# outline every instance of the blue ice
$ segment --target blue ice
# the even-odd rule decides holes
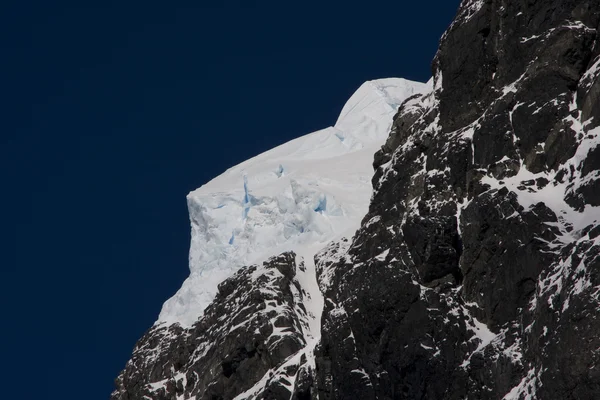
[[[280,164],[278,168],[275,172],[278,177],[280,177],[284,176],[285,171],[284,167]]]
[[[326,196],[322,196],[319,198],[319,202],[317,206],[314,210],[315,212],[319,212],[322,213],[326,211],[327,205],[327,200]]]
[[[251,203],[250,198],[248,187],[247,177],[245,174],[243,178],[244,182],[243,186],[244,188],[243,211],[243,218],[246,219],[250,208]]]

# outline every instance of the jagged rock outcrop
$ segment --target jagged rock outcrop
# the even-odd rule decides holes
[[[600,399],[600,243],[598,239],[600,178],[598,159],[600,105],[594,89],[598,84],[600,3],[596,1],[463,1],[455,21],[444,35],[433,65],[435,91],[425,97],[408,99],[399,109],[388,141],[375,158],[374,194],[369,212],[346,253],[327,265],[328,280],[321,342],[316,354],[320,399]]]
[[[318,344],[314,335],[309,339],[310,312],[302,307],[307,291],[296,276],[303,267],[293,253],[285,253],[258,266],[245,267],[220,285],[218,296],[193,328],[155,326],[138,342],[131,361],[119,378],[112,399],[287,399],[485,399],[526,400],[600,399],[600,0],[550,0],[544,1],[466,0],[461,3],[456,18],[442,38],[433,65],[434,88],[431,93],[409,97],[398,109],[388,140],[374,158],[373,195],[368,213],[354,237],[329,244],[314,257],[317,282],[324,299]]]
[[[158,325],[149,330],[138,342],[131,359],[117,381],[117,389],[112,396],[114,400],[199,398],[214,399],[229,399],[252,389],[261,379],[266,378],[260,387],[264,392],[264,398],[289,398],[298,368],[303,362],[286,366],[284,362],[306,345],[303,331],[307,329],[307,314],[302,305],[302,298],[305,294],[296,278],[296,274],[304,269],[303,262],[297,262],[295,253],[284,253],[261,264],[242,268],[236,274],[219,285],[217,296],[199,321],[187,330],[176,324],[168,326]],[[279,369],[278,373],[264,377],[272,369]]]

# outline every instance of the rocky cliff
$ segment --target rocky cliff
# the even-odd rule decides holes
[[[312,261],[287,251],[260,264],[242,268],[219,286],[216,298],[192,327],[156,325],[137,343],[133,357],[117,380],[112,400],[145,399],[503,399],[600,399],[600,35],[600,0],[462,1],[455,20],[443,36],[433,63],[434,88],[429,94],[412,96],[400,105],[386,143],[375,155],[372,197],[368,211],[354,237],[332,242],[314,256],[314,268],[324,304],[317,337],[309,328],[312,313],[303,306],[310,293],[303,277]]]

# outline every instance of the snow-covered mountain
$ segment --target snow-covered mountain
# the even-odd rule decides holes
[[[400,80],[366,82],[348,102],[335,126],[300,138],[239,165],[189,195],[192,236],[189,278],[177,295],[165,304],[159,320],[137,343],[130,361],[117,379],[112,400],[221,399],[318,399],[531,400],[600,399],[600,0],[495,1],[462,0],[456,18],[442,37],[432,66],[433,84],[427,86]]]
[[[304,375],[311,376],[316,367],[314,351],[320,337],[320,323],[324,300],[317,281],[315,255],[328,244],[353,235],[367,211],[372,192],[371,185],[373,155],[386,140],[396,111],[405,100],[431,91],[431,85],[397,78],[364,82],[345,104],[335,125],[298,138],[237,165],[188,195],[188,205],[191,224],[190,275],[176,294],[166,302],[155,325],[142,340],[142,344],[128,365],[132,374],[123,377],[123,383],[147,379],[138,372],[161,365],[149,383],[140,386],[141,392],[130,397],[126,392],[116,393],[117,398],[160,397],[171,391],[171,380],[162,378],[181,363],[197,364],[206,383],[193,390],[227,393],[226,397],[242,398],[263,392],[265,384],[272,387],[280,385],[289,391],[304,378],[290,379],[286,371],[303,369]],[[237,365],[252,349],[239,350],[239,341],[250,337],[253,343],[264,347],[270,355],[258,365],[246,365],[253,384],[232,385],[223,381],[220,372],[212,367],[217,360],[228,359],[233,369],[240,373]],[[178,352],[182,358],[173,359],[173,351]]]
[[[428,91],[429,85],[397,78],[391,78],[365,82],[347,101],[335,125],[293,140],[235,166],[188,195],[188,206],[191,224],[190,275],[178,292],[164,304],[157,323],[192,325],[215,297],[218,284],[230,276],[240,267],[262,261],[286,251],[293,251],[301,255],[310,264],[317,251],[333,240],[353,235],[367,211],[370,198],[373,155],[387,139],[393,116],[402,102],[412,95]]]

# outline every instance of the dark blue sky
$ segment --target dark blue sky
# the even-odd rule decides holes
[[[115,378],[128,359],[136,340],[154,323],[163,302],[175,292],[188,274],[187,261],[189,229],[185,195],[232,165],[293,138],[333,124],[346,99],[364,80],[394,76],[424,81],[430,77],[430,65],[439,38],[456,11],[458,0],[426,2],[383,1],[379,2],[326,1],[318,2],[219,1],[175,2],[72,2],[18,2],[1,10],[0,32],[3,106],[0,157],[2,176],[3,264],[3,362],[11,374],[3,379],[2,398],[27,399],[108,399]]]

